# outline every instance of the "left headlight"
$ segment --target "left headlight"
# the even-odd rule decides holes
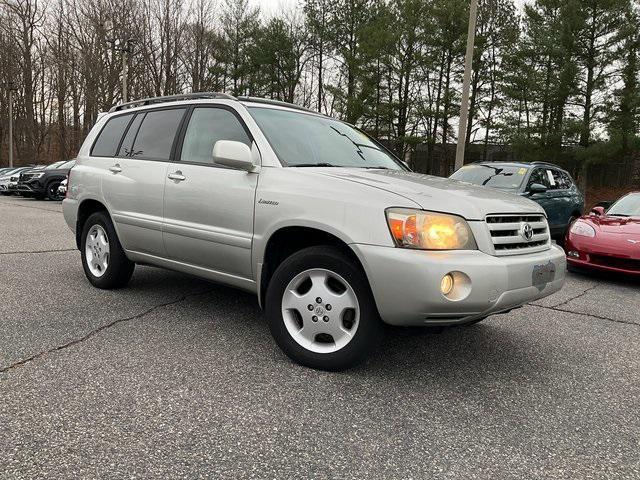
[[[392,236],[398,247],[432,250],[476,250],[477,246],[470,227],[464,218],[453,215],[412,209],[396,208],[386,209],[387,222]]]
[[[596,233],[593,227],[587,223],[579,220],[576,220],[571,227],[570,232],[576,235],[590,237],[595,237]]]

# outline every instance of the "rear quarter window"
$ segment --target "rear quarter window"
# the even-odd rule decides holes
[[[131,113],[126,115],[121,115],[110,118],[104,126],[95,141],[91,151],[91,156],[104,157],[111,157],[115,156],[122,137],[133,115]]]

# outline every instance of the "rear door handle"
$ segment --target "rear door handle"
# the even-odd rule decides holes
[[[109,167],[109,169],[112,173],[116,174],[121,172],[122,170],[122,169],[119,164],[116,164],[116,165]]]
[[[170,173],[168,176],[169,179],[177,181],[182,181],[186,180],[186,177],[182,175],[182,173],[181,171],[177,171],[173,173]]]

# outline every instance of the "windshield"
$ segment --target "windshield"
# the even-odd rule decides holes
[[[629,217],[632,216],[640,216],[640,193],[632,193],[634,194],[629,194],[623,197],[613,204],[606,213],[608,215]]]
[[[479,165],[470,165],[464,166],[454,173],[450,178],[457,180],[479,185],[508,190],[517,190],[521,185],[529,168],[517,166],[495,165]]]
[[[286,166],[293,167],[318,166],[335,167],[379,168],[398,170],[406,170],[395,158],[365,134],[346,124],[329,118],[316,115],[270,108],[250,107],[249,111],[267,138],[281,162]]]

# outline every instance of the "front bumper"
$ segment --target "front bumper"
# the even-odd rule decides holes
[[[547,296],[561,289],[565,281],[566,263],[564,251],[556,245],[545,251],[530,254],[499,257],[486,254],[480,251],[449,251],[443,252],[423,251],[359,244],[352,245],[362,262],[370,283],[380,315],[386,323],[397,325],[454,325],[518,307],[525,303]],[[462,299],[453,300],[446,297],[440,291],[441,280],[448,272],[460,272],[468,277],[470,289]],[[541,281],[536,276],[537,266],[556,270],[552,276]]]
[[[18,182],[16,188],[19,193],[42,194],[46,193],[45,187],[36,180],[28,182]]]
[[[580,269],[592,270],[632,276],[640,276],[640,254],[634,249],[617,247],[611,243],[598,237],[593,238],[589,237],[581,237],[573,235],[568,238],[565,245],[567,252],[567,262],[569,266]]]

